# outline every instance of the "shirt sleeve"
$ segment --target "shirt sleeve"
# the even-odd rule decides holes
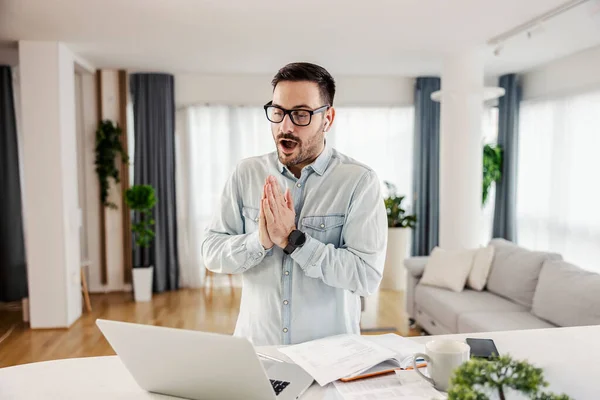
[[[349,209],[344,227],[342,232],[343,246],[336,249],[333,244],[325,244],[307,234],[305,244],[290,255],[299,265],[307,276],[321,280],[328,285],[348,290],[361,296],[366,296],[374,292],[378,287],[381,281],[384,266],[387,241],[387,217],[380,183],[374,171],[368,171],[361,178],[355,190]]]
[[[238,167],[226,183],[221,198],[220,207],[206,231],[205,236],[201,244],[201,253],[208,270],[218,273],[241,273],[261,263],[266,255],[270,253],[272,249],[265,250],[259,240],[259,232],[244,233],[244,221],[242,215],[242,201],[240,195],[238,183]]]

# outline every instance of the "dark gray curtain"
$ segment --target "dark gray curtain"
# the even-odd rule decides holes
[[[27,296],[26,256],[25,252],[21,196],[17,134],[12,82],[11,68],[7,66],[0,66],[0,301],[6,302],[19,300]]]
[[[493,229],[493,237],[506,239],[515,242],[517,238],[516,227],[516,201],[517,179],[518,146],[519,113],[521,97],[521,88],[518,76],[514,74],[509,74],[500,77],[499,86],[505,89],[506,93],[499,100],[498,144],[503,150],[503,159],[502,178],[496,185],[495,207]]]
[[[172,75],[151,73],[153,74],[131,74],[130,81],[133,104],[135,139],[134,170],[134,184],[151,184],[156,190],[157,202],[154,213],[156,237],[150,248],[146,249],[146,258],[154,267],[154,279],[153,288],[155,292],[178,289],[179,265],[177,249],[176,199],[175,174],[175,120],[174,79]],[[134,265],[139,265],[140,255],[137,248],[134,252]]]
[[[432,249],[438,245],[439,225],[439,163],[440,141],[440,104],[431,100],[431,94],[441,88],[441,78],[431,77],[421,77],[416,79],[415,94],[415,119],[413,187],[414,191],[414,208],[417,219],[416,227],[413,233],[412,256],[420,256],[429,255]]]

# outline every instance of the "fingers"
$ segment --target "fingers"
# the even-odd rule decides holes
[[[273,189],[273,191],[275,199],[281,207],[287,207],[287,206],[284,195],[281,191],[281,187],[278,182],[276,178],[272,176],[267,177],[267,181]]]
[[[270,183],[267,187],[267,195],[268,205],[273,215],[275,216],[279,215],[279,203],[276,199],[273,188],[271,184]]]
[[[282,196],[281,189],[279,184],[274,176],[269,176],[269,184],[270,182],[273,188],[274,186],[274,193],[278,196]]]
[[[269,203],[268,199],[263,199],[262,202],[262,208],[264,212],[264,216],[267,224],[273,224],[274,222],[274,216],[269,205]]]
[[[292,196],[291,198],[291,193],[289,189],[290,188],[287,188],[285,194],[286,205],[291,211],[295,211]]]

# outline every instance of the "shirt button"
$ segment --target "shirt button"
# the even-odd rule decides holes
[[[285,275],[288,276],[289,275],[289,271],[285,271]]]
[[[264,254],[261,252],[259,252],[258,255],[260,257]]]
[[[284,305],[288,305],[290,303],[286,300],[284,300],[283,303]]]
[[[301,183],[297,183],[296,187],[297,186],[299,188],[303,187],[302,186],[302,184]]]
[[[258,222],[260,220],[257,218],[256,217],[255,222]]]
[[[325,224],[321,224],[320,226],[321,228],[325,228]]]
[[[288,329],[287,328],[283,328],[283,332],[286,333],[288,332]]]

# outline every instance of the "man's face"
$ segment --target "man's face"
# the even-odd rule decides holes
[[[333,121],[333,111],[331,108],[325,112],[314,114],[309,125],[305,126],[298,126],[293,124],[288,114],[281,123],[271,123],[272,134],[276,145],[279,159],[286,167],[303,166],[311,162],[319,155],[323,148],[324,140],[324,127]],[[299,109],[314,110],[324,105],[318,86],[315,82],[305,81],[296,82],[290,81],[283,81],[278,83],[274,90],[272,104],[288,110]]]

